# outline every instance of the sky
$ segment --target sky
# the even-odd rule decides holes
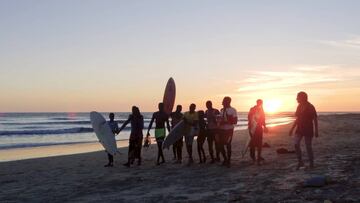
[[[166,83],[169,77],[174,77],[177,89],[176,104],[183,104],[185,111],[191,103],[196,103],[199,109],[204,108],[206,100],[212,100],[216,108],[221,108],[221,101],[224,96],[232,96],[232,105],[239,111],[246,111],[255,104],[256,99],[263,99],[267,108],[279,111],[294,111],[296,107],[296,93],[305,90],[318,111],[360,111],[360,11],[360,1],[341,0],[265,1],[189,1],[126,1],[60,0],[56,1],[38,0],[1,0],[0,5],[0,112],[85,112],[94,110],[101,111],[130,111],[132,105],[138,105],[142,111],[154,111],[162,99]]]

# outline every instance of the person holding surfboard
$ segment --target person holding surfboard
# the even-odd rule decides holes
[[[159,165],[166,162],[163,153],[163,149],[162,145],[164,140],[166,136],[166,129],[167,127],[168,132],[170,132],[169,118],[168,114],[164,111],[164,104],[159,102],[158,107],[159,111],[155,112],[152,117],[149,125],[147,133],[147,137],[151,136],[150,135],[150,131],[152,127],[154,120],[155,122],[155,136],[158,148],[157,165]],[[161,157],[162,161],[160,163],[160,159]],[[166,124],[166,128],[165,128],[165,124]]]
[[[107,123],[109,126],[111,130],[114,135],[114,136],[119,133],[119,129],[118,124],[114,119],[115,116],[114,113],[110,113],[109,116],[109,121]],[[113,155],[109,153],[107,153],[108,155],[108,164],[104,165],[104,167],[113,167],[113,161],[114,163],[113,156]]]
[[[223,154],[225,150],[225,145],[226,147],[226,157],[224,153],[224,159],[223,165],[230,167],[231,161],[231,155],[232,151],[231,146],[235,125],[237,124],[237,111],[235,108],[231,107],[231,98],[227,96],[224,98],[222,103],[223,107],[221,110],[220,115],[220,149]]]
[[[194,111],[196,110],[196,106],[195,104],[191,104],[189,107],[189,111],[184,113],[184,119],[185,127],[184,131],[185,139],[186,146],[189,157],[188,165],[190,165],[194,162],[192,154],[192,146],[194,138],[198,131],[198,120],[199,122],[198,112]]]
[[[255,106],[251,108],[248,114],[248,127],[250,138],[250,142],[248,146],[245,146],[250,148],[250,156],[254,163],[257,162],[258,165],[260,165],[260,162],[264,160],[261,155],[262,149],[263,132],[267,131],[265,119],[265,114],[263,108],[263,101],[260,99],[258,99]],[[257,150],[257,157],[256,159],[255,152],[256,148]]]
[[[217,143],[216,137],[218,137],[218,125],[216,119],[216,118],[220,113],[218,109],[213,108],[212,102],[211,101],[207,101],[206,104],[207,109],[205,113],[205,117],[207,122],[206,129],[206,135],[208,144],[208,148],[211,159],[212,160],[211,163],[213,163],[217,160],[218,161],[220,161],[220,157],[219,154],[220,154],[218,142]],[[216,158],[215,160],[214,155],[213,146],[215,144]]]
[[[143,136],[144,120],[143,116],[142,116],[138,107],[134,106],[132,108],[132,113],[119,129],[119,134],[130,122],[131,124],[131,131],[129,141],[128,158],[128,162],[123,165],[129,167],[135,161],[135,159],[138,159],[138,165],[141,165],[141,152]]]
[[[180,139],[176,141],[173,145],[173,150],[174,158],[176,161],[176,163],[181,163],[182,161],[182,154],[183,142],[183,138],[181,137]],[[171,119],[171,126],[172,130],[181,120],[182,122],[183,117],[183,113],[181,113],[182,109],[182,106],[177,104],[176,111],[171,113],[170,115]]]
[[[300,146],[302,138],[306,139],[305,140],[306,149],[310,164],[309,167],[312,168],[314,167],[314,157],[312,147],[312,140],[314,136],[318,138],[318,126],[317,113],[315,108],[308,100],[308,95],[304,92],[299,92],[297,95],[298,106],[295,113],[296,119],[289,133],[289,136],[292,136],[294,129],[296,128],[294,141],[295,143],[295,149],[298,159],[298,163],[297,170],[298,170],[305,165],[302,159],[302,154]]]

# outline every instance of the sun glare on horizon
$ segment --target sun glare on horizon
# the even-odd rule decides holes
[[[282,105],[282,101],[277,99],[271,99],[269,100],[264,100],[263,107],[265,112],[268,113],[274,113],[278,112],[280,108]]]

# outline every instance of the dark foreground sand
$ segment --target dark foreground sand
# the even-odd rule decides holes
[[[314,148],[316,159],[316,169],[295,171],[296,163],[295,154],[277,155],[275,151],[280,147],[292,148],[292,139],[288,137],[289,125],[274,127],[266,137],[264,141],[270,144],[271,148],[264,149],[265,164],[261,166],[252,165],[248,157],[241,159],[241,153],[247,136],[246,131],[238,131],[233,141],[233,159],[231,168],[226,168],[216,164],[195,164],[189,167],[185,164],[177,165],[171,163],[172,151],[166,151],[166,156],[168,161],[165,165],[155,166],[155,146],[143,151],[144,162],[142,166],[134,166],[130,169],[122,166],[125,161],[127,148],[121,149],[122,154],[116,157],[116,167],[104,169],[103,165],[106,161],[106,156],[104,152],[93,152],[81,154],[32,159],[0,163],[0,202],[125,202],[259,202],[323,202],[328,199],[334,202],[360,202],[360,115],[352,114],[320,117],[320,137],[314,140]],[[327,175],[333,180],[331,184],[316,188],[305,188],[300,185],[304,180],[317,175]]]

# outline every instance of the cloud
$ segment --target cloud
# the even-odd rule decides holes
[[[347,48],[356,48],[360,49],[360,36],[354,36],[353,38],[345,40],[336,40],[320,41],[320,43],[336,47]]]
[[[357,74],[359,77],[359,71],[355,72],[350,71],[346,71],[346,69],[338,67],[324,66],[299,66],[291,68],[287,71],[257,71],[251,72],[239,83],[240,87],[236,90],[239,92],[254,92],[275,91],[284,91],[296,88],[296,89],[300,89],[304,87],[308,87],[317,88],[325,86],[330,84],[334,84],[350,79],[352,75]]]

